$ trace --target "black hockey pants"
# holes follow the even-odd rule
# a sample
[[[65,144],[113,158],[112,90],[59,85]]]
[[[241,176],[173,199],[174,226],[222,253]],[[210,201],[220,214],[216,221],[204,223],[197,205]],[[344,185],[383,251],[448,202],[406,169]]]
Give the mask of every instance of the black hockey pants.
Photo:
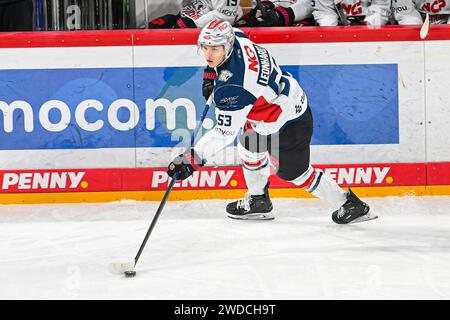
[[[261,135],[250,129],[246,129],[239,138],[239,143],[251,152],[261,152],[268,151],[273,161],[277,167],[277,175],[281,178],[288,181],[296,179],[300,176],[308,169],[310,162],[310,144],[313,131],[313,117],[309,106],[302,116],[287,123],[282,127],[278,133],[267,136]]]

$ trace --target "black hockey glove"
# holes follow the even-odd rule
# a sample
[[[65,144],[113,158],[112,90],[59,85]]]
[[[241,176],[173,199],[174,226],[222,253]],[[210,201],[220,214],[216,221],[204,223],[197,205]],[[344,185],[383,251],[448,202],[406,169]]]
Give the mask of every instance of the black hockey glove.
[[[162,16],[153,20],[149,22],[149,28],[152,29],[168,29],[172,28],[180,17],[179,13],[178,15],[167,14],[169,15]]]
[[[241,17],[238,21],[236,21],[234,25],[239,28],[244,27],[254,27],[258,26],[259,22],[256,17],[257,10],[258,9],[254,8],[250,10],[250,12]]]
[[[193,148],[191,148],[184,153],[178,156],[168,165],[168,169],[167,171],[168,175],[172,178],[178,172],[178,180],[184,180],[191,176],[195,171],[205,164],[205,163],[197,154]]]
[[[362,16],[347,16],[347,20],[348,20],[350,25],[368,25],[368,22],[364,20],[364,17]]]
[[[263,27],[283,26],[287,26],[291,25],[295,18],[295,15],[292,8],[276,7],[272,2],[268,1],[262,1],[262,7],[257,9],[261,12],[258,16],[257,12],[258,26]]]
[[[174,28],[197,28],[197,26],[193,20],[189,18],[181,16],[176,22],[173,27]]]
[[[211,68],[208,65],[204,70],[203,79],[202,90],[202,94],[207,101],[212,93],[213,93],[214,89],[214,82],[216,78],[216,73],[215,69]]]

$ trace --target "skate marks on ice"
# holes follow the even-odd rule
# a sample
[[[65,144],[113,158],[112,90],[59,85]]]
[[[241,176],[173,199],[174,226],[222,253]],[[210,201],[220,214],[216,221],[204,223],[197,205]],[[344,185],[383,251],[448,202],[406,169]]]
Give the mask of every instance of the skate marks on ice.
[[[331,221],[331,210],[315,199],[274,199],[274,221],[240,221],[227,218],[225,211],[226,200],[183,202],[169,202],[155,228],[136,268],[138,276],[131,279],[110,274],[106,268],[111,261],[131,261],[158,206],[158,202],[122,202],[110,204],[36,206],[1,206],[0,225],[0,261],[4,271],[0,276],[0,298],[69,299],[274,299],[397,299],[450,299],[450,279],[447,271],[450,267],[450,197],[421,197],[416,198],[368,198],[367,202],[380,218],[370,222],[347,225],[337,225]]]

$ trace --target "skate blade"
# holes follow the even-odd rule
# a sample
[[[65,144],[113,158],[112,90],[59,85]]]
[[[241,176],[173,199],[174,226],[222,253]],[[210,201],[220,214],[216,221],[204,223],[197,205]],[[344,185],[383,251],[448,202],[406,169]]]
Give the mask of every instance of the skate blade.
[[[378,218],[378,216],[374,215],[375,214],[369,212],[369,213],[366,214],[362,216],[357,218],[347,224],[351,224],[363,222],[373,220]]]
[[[253,213],[242,215],[238,215],[228,214],[227,216],[230,218],[240,220],[272,220],[275,218],[272,212],[268,212],[270,213]]]

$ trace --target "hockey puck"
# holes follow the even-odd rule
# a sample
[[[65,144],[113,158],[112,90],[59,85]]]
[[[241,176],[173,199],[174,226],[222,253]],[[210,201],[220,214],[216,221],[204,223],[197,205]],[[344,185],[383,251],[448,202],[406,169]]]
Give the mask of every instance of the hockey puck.
[[[125,271],[124,273],[126,277],[134,277],[136,275],[136,271]]]

